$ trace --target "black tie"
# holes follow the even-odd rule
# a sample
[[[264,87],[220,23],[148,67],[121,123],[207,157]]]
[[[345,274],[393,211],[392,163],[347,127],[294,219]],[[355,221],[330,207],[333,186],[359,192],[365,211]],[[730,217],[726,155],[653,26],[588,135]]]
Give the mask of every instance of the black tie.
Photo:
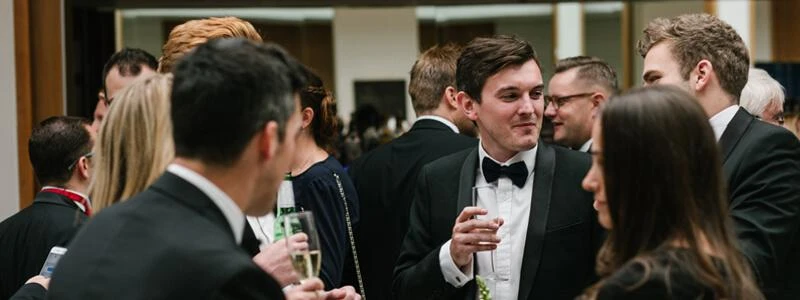
[[[513,184],[520,188],[524,187],[528,173],[528,171],[524,161],[517,162],[508,166],[501,166],[487,157],[484,157],[482,164],[482,169],[484,177],[488,183],[495,182],[501,176],[505,176],[512,180]]]

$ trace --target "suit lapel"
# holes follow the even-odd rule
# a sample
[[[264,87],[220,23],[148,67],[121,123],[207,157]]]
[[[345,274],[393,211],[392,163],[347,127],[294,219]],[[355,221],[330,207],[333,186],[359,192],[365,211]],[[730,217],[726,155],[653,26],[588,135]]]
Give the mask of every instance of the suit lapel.
[[[723,164],[725,163],[735,147],[747,129],[754,120],[754,117],[747,113],[741,106],[728,125],[720,138],[719,143],[720,150],[723,157]]]
[[[520,286],[518,299],[527,299],[532,289],[540,262],[543,242],[551,198],[552,186],[556,161],[555,153],[554,149],[539,141],[539,147],[537,154],[534,176],[531,208],[528,224],[521,271]]]
[[[466,206],[472,206],[472,188],[475,184],[477,169],[478,153],[477,146],[471,151],[470,151],[461,167],[459,179],[458,198],[457,197],[456,217]]]
[[[459,182],[455,216],[460,214],[463,209],[468,206],[472,206],[472,188],[475,184],[477,170],[478,154],[477,146],[473,150],[468,153],[461,168],[459,175]],[[468,289],[466,293],[466,299],[475,299],[477,285],[475,285],[473,281],[464,287]],[[473,253],[473,270],[477,270],[475,264],[477,261],[477,257]]]

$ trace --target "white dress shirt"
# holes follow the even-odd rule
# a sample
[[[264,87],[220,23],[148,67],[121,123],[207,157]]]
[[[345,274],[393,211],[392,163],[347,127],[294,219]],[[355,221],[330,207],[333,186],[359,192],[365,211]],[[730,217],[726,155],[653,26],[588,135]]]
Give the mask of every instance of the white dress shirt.
[[[495,271],[499,276],[509,280],[497,281],[495,286],[487,282],[493,299],[500,300],[509,300],[517,298],[520,284],[520,277],[531,206],[535,162],[538,146],[526,151],[520,152],[505,162],[500,162],[490,157],[484,149],[481,142],[478,153],[479,165],[475,186],[481,186],[492,185],[496,187],[495,193],[496,199],[487,199],[479,198],[477,206],[487,208],[495,208],[499,215],[505,221],[498,231],[501,241],[495,251]],[[523,160],[529,173],[523,188],[516,187],[508,177],[502,176],[495,183],[488,183],[483,175],[482,162],[484,157],[488,157],[502,166],[506,166]],[[440,249],[439,257],[441,270],[446,281],[455,287],[461,287],[474,278],[474,271],[470,263],[462,270],[456,266],[449,251],[451,241],[447,241]],[[491,251],[476,252],[478,274],[485,278],[491,272]]]
[[[587,152],[590,150],[592,143],[592,139],[590,139],[582,145],[578,150],[578,151],[583,152]]]
[[[260,246],[265,246],[271,244],[274,238],[275,220],[275,216],[273,212],[270,212],[266,215],[257,217],[253,216],[246,216],[249,225],[253,230],[257,239],[261,242]]]
[[[716,140],[719,141],[722,135],[727,127],[734,117],[738,110],[740,106],[738,105],[732,105],[716,114],[712,117],[709,120],[715,135]]]
[[[201,175],[183,166],[172,163],[167,168],[168,171],[192,184],[209,197],[216,206],[220,209],[231,228],[237,244],[241,244],[245,222],[245,217],[239,206],[223,191],[210,181]]]
[[[456,133],[460,133],[459,130],[455,124],[448,120],[442,117],[434,115],[424,115],[417,118],[417,121],[422,120],[428,119],[429,120],[434,120],[440,122],[444,124],[454,131]]]

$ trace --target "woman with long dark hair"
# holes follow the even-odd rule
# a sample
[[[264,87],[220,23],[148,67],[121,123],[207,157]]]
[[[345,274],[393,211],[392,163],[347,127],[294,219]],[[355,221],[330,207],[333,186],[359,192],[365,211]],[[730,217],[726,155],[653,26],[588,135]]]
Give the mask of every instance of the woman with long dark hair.
[[[720,156],[713,132],[701,107],[693,97],[675,87],[658,86],[633,90],[608,102],[594,127],[593,164],[583,183],[584,188],[595,193],[595,206],[600,224],[610,232],[597,257],[597,271],[604,279],[587,289],[583,299],[763,299],[744,258],[737,249],[727,205]]]

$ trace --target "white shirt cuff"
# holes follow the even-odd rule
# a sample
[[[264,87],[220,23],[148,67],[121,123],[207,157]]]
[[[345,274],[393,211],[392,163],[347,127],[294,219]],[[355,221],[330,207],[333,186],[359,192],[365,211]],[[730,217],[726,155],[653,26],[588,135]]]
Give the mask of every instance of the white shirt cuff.
[[[473,270],[473,264],[469,264],[462,270],[455,264],[449,251],[451,240],[449,240],[440,248],[439,255],[440,267],[445,280],[453,286],[459,289],[474,278]]]

